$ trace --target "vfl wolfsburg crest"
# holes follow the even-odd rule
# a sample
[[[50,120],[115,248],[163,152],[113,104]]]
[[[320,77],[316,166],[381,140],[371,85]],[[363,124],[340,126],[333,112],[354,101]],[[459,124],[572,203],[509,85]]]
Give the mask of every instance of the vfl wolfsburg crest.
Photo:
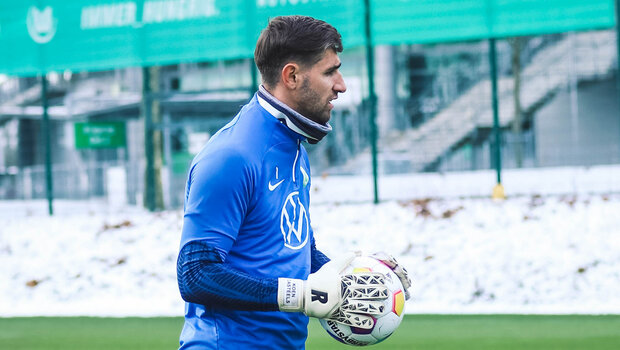
[[[304,247],[308,241],[310,225],[307,212],[299,196],[299,192],[296,191],[289,194],[283,206],[281,214],[281,231],[284,241],[284,246],[294,250],[298,250]]]
[[[48,5],[41,11],[35,6],[31,6],[28,11],[26,23],[29,35],[36,43],[43,44],[51,41],[55,34],[57,21],[53,16],[52,8]]]

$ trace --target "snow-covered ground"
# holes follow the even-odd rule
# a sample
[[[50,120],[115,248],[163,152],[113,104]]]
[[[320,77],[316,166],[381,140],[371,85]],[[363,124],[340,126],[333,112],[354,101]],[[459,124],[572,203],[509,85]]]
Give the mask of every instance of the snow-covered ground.
[[[371,177],[339,177],[313,178],[311,215],[319,248],[331,257],[345,250],[384,251],[392,253],[409,270],[414,283],[412,297],[405,309],[410,313],[589,313],[620,314],[620,166],[568,168],[504,171],[503,178],[508,200],[497,202],[489,198],[496,177],[492,171],[440,174],[420,174],[381,177],[379,190],[383,202],[372,205]],[[114,207],[97,202],[55,202],[55,216],[47,216],[45,202],[12,202],[0,202],[0,316],[33,315],[73,315],[124,316],[183,315],[183,305],[176,287],[175,265],[182,220],[181,210],[152,213],[133,207]]]

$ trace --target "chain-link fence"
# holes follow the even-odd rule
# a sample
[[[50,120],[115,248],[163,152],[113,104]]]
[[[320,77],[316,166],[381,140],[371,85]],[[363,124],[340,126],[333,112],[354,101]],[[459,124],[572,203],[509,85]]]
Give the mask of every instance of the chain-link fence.
[[[499,101],[499,120],[502,131],[502,166],[508,168],[588,165],[620,163],[620,125],[618,104],[616,39],[614,31],[604,30],[505,39],[498,41]],[[405,45],[377,48],[377,66],[379,145],[379,169],[381,174],[489,169],[495,166],[491,152],[492,111],[487,41],[474,41],[436,45]],[[144,118],[142,112],[142,75],[140,69],[132,68],[106,72],[50,75],[49,100],[53,197],[61,199],[104,199],[110,203],[142,205],[145,185]],[[161,117],[154,127],[161,136],[159,169],[165,208],[181,207],[187,171],[192,158],[215,132],[233,117],[251,96],[256,76],[251,60],[241,59],[225,62],[184,64],[161,67],[159,79],[160,91],[152,96],[159,101]],[[41,199],[46,197],[45,167],[40,88],[34,78],[3,78],[0,86],[0,199]],[[371,173],[369,111],[366,93],[368,85],[363,49],[353,49],[342,53],[342,71],[349,88],[336,105],[331,121],[334,130],[322,143],[307,146],[313,167],[313,174],[367,174]],[[79,123],[90,125],[122,124],[124,141],[111,147],[79,146],[76,137]]]

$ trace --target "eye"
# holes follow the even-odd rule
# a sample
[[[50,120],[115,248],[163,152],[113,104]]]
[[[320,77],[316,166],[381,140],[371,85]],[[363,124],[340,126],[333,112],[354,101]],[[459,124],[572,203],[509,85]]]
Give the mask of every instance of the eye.
[[[337,70],[338,69],[331,69],[329,70],[324,74],[328,76],[334,75]]]

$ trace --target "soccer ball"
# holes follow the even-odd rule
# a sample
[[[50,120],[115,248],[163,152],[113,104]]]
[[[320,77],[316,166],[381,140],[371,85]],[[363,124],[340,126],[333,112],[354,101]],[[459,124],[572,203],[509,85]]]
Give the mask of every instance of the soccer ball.
[[[392,334],[400,324],[404,316],[405,295],[403,286],[399,278],[390,268],[380,261],[374,258],[367,256],[356,257],[345,269],[341,274],[353,274],[363,272],[379,272],[385,275],[385,283],[388,289],[389,296],[384,302],[384,313],[377,317],[373,317],[374,324],[371,329],[363,329],[350,326],[335,322],[331,320],[320,319],[320,323],[331,336],[337,340],[348,345],[363,346],[375,344],[384,340]]]

